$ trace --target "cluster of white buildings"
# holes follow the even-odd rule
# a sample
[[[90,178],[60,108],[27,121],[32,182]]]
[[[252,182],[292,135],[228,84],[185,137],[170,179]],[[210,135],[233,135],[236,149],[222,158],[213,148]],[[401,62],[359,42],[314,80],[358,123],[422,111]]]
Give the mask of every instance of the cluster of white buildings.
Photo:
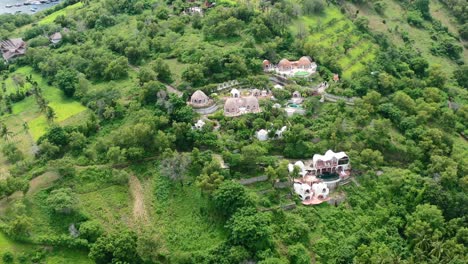
[[[260,141],[265,141],[269,139],[269,137],[270,131],[268,130],[262,129],[256,132],[256,138]],[[274,135],[276,139],[282,138],[283,134],[287,129],[287,126],[283,126],[282,128],[277,130]]]
[[[304,204],[309,205],[319,204],[328,200],[330,189],[335,187],[337,183],[348,178],[351,167],[349,162],[349,158],[345,152],[338,152],[336,153],[329,149],[324,155],[316,154],[313,157],[312,161],[308,161],[305,163],[301,161],[298,161],[293,164],[289,164],[288,167],[289,172],[292,173],[296,170],[298,173],[299,177],[294,180],[294,190]],[[323,175],[336,174],[338,177],[330,179],[324,179]]]

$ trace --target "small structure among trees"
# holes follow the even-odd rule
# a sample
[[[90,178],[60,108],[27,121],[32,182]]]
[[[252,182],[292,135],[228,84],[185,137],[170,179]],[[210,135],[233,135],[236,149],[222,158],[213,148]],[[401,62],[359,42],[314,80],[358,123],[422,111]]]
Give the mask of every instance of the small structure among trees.
[[[55,32],[55,33],[49,36],[49,38],[52,44],[58,44],[62,39],[62,34],[59,32]]]
[[[0,49],[2,53],[3,59],[7,62],[14,58],[25,54],[27,49],[26,44],[21,38],[14,38],[16,39],[11,39],[3,41],[0,42]]]

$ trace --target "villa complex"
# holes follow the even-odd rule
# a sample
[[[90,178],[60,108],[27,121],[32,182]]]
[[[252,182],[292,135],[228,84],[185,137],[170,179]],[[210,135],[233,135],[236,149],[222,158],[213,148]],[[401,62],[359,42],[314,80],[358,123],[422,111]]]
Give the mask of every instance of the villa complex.
[[[249,113],[257,113],[261,111],[257,97],[251,95],[246,97],[242,97],[242,95],[240,91],[234,88],[230,92],[231,97],[226,100],[224,106],[224,116],[238,116]]]
[[[14,58],[18,56],[24,55],[26,52],[26,42],[24,42],[21,38],[17,38],[15,39],[11,39],[3,41],[0,42],[0,49],[2,53],[3,59],[7,62]]]
[[[312,161],[307,161],[306,164],[300,160],[293,164],[289,164],[288,169],[291,174],[296,170],[301,178],[294,179],[294,190],[304,204],[308,205],[321,203],[326,200],[331,189],[335,188],[337,183],[348,178],[351,167],[349,163],[349,158],[345,152],[340,152],[336,153],[329,149],[324,155],[316,154],[313,157]],[[333,175],[337,175],[337,177],[333,177]]]
[[[290,61],[286,59],[282,59],[277,65],[272,64],[270,61],[266,60],[263,61],[263,68],[265,72],[274,72],[284,77],[307,77],[311,75],[317,71],[317,65],[314,61],[313,63],[311,58],[307,56],[303,56],[297,61]]]

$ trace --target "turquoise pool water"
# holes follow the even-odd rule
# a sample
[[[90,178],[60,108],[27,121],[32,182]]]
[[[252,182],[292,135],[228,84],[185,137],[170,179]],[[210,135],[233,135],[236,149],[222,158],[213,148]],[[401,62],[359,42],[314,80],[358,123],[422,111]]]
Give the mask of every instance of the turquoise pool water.
[[[296,108],[303,108],[301,106],[297,104],[292,103],[288,105],[289,107]]]

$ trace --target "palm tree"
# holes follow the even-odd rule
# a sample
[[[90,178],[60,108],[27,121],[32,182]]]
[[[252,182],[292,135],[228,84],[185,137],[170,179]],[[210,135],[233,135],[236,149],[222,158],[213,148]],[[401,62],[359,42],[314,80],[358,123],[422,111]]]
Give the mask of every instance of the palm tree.
[[[46,106],[45,111],[46,117],[49,122],[53,122],[53,121],[56,116],[55,112],[50,106]]]
[[[0,137],[1,137],[6,140],[8,140],[13,134],[4,123],[0,123]]]

